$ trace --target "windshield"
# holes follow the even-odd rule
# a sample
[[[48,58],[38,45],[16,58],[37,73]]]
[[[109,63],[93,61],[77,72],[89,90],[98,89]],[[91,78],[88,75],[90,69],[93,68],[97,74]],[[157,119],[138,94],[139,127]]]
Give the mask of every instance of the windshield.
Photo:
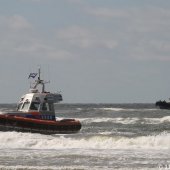
[[[32,102],[30,108],[30,110],[38,110],[39,108],[40,103],[38,102]]]

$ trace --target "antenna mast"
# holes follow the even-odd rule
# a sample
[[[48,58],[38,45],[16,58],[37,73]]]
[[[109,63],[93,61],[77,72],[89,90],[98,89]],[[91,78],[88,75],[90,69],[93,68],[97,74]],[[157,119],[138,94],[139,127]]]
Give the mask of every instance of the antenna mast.
[[[38,79],[41,80],[40,76],[41,72],[39,67],[38,71],[38,75],[39,73]]]
[[[42,93],[46,92],[45,91],[45,83],[43,79],[42,81],[40,75],[41,77],[41,71],[39,67],[38,72],[38,79],[34,81],[36,82],[36,83],[34,87],[33,87],[35,90],[40,83],[42,86]]]

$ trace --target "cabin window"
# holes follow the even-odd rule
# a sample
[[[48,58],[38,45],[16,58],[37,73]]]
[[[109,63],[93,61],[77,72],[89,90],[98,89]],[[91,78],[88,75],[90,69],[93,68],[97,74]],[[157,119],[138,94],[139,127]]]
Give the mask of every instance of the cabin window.
[[[32,102],[30,108],[30,110],[38,110],[39,108],[40,103],[38,102]]]
[[[49,110],[52,111],[53,111],[53,104],[49,103]]]
[[[17,107],[17,110],[20,110],[22,105],[22,103],[19,103]]]
[[[47,103],[43,103],[42,106],[42,111],[52,111],[52,109],[51,104]]]
[[[31,102],[28,101],[24,102],[24,103],[22,107],[22,110],[28,110],[29,108],[30,103]]]

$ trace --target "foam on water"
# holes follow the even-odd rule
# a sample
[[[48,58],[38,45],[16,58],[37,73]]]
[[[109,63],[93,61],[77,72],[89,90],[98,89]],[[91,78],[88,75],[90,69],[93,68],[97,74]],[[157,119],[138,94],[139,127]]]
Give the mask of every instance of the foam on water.
[[[65,168],[67,167],[59,168],[55,166],[42,166],[44,167],[36,166],[25,166],[21,165],[13,166],[2,166],[1,164],[0,169],[1,170],[48,170],[46,169],[50,170],[54,170],[58,169],[59,170],[63,170]],[[69,170],[73,170],[75,169],[71,169]]]
[[[100,110],[109,111],[114,111],[118,112],[123,111],[155,111],[159,109],[153,108],[152,109],[146,108],[138,109],[140,108],[136,109],[130,108],[119,108],[109,107],[107,108],[99,108]]]
[[[93,105],[89,104],[85,105],[77,104],[72,105],[68,104],[56,105],[57,109],[56,115],[60,117],[72,117],[80,120],[82,124],[82,128],[80,132],[75,134],[61,135],[63,134],[47,135],[13,132],[0,132],[0,169],[9,170],[43,170],[47,169],[51,170],[56,169],[62,170],[71,169],[71,170],[78,169],[86,170],[91,169],[97,170],[102,169],[111,170],[109,169],[132,170],[136,170],[155,169],[164,166],[169,165],[170,155],[170,128],[169,124],[170,120],[169,111],[156,109],[154,105],[134,104],[106,104]],[[4,105],[0,110],[1,111],[14,108],[14,106],[9,106]]]
[[[63,167],[55,166],[28,166],[19,165],[15,166],[0,166],[0,170],[88,170],[92,168],[89,166],[77,166],[79,165],[73,166],[61,166]],[[93,167],[93,170],[98,170],[102,168],[100,167],[97,166]],[[107,166],[105,167],[106,168],[102,167],[103,170],[103,168],[106,170],[111,169],[113,168],[108,168]],[[123,169],[121,170],[125,170],[127,169]]]
[[[158,118],[143,118],[144,121],[141,123],[145,124],[143,123],[150,124],[158,124],[170,122],[170,116],[164,116],[166,117]]]
[[[100,108],[100,110],[111,111],[121,111],[126,110],[128,109],[118,108]],[[132,108],[131,110],[133,110]]]
[[[110,118],[106,117],[108,118],[103,117],[89,118],[79,118],[80,121],[85,124],[94,123],[103,123],[101,122],[110,123],[114,123],[129,124],[133,124],[137,123],[144,124],[159,124],[163,123],[170,122],[170,116],[164,116],[166,117],[158,118],[148,118],[132,117],[128,117],[124,118],[122,117]]]
[[[135,148],[144,149],[169,149],[170,147],[170,134],[168,133],[161,133],[160,135],[135,137],[131,138],[126,137],[102,135],[90,136],[76,138],[62,135],[54,136],[48,136],[44,135],[27,133],[7,132],[0,132],[0,144],[1,142],[0,148],[2,149],[7,148],[11,148],[40,149],[72,149],[76,148],[87,149],[123,149],[121,148],[128,149],[137,149]]]
[[[120,118],[122,117],[114,118],[105,118],[98,117],[94,118],[87,118],[79,119],[81,122],[85,124],[91,123],[95,122],[93,123],[99,123],[103,122],[110,123],[116,123],[129,124],[133,124],[140,120],[139,118]]]
[[[99,166],[93,166],[93,168],[90,166],[64,166],[60,167],[56,166],[25,166],[19,165],[17,166],[0,166],[0,170],[57,170],[55,169],[60,170],[88,170],[92,168],[93,170],[97,170],[101,169],[104,170],[102,169],[109,170],[113,170],[113,168],[112,167],[104,166],[103,167]],[[155,168],[138,168],[138,170],[155,170]],[[128,168],[119,168],[119,170],[128,170],[130,169]],[[136,170],[136,168],[131,168],[130,170]],[[158,169],[160,170],[159,167]]]
[[[170,116],[166,116],[162,118],[159,120],[162,122],[170,122]]]

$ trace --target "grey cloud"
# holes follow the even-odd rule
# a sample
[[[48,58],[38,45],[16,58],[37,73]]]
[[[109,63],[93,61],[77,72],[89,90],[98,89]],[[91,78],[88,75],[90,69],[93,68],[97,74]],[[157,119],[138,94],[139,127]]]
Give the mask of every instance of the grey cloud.
[[[67,43],[71,43],[69,44],[82,48],[96,48],[100,47],[107,48],[111,49],[116,48],[117,44],[117,42],[112,39],[106,37],[101,35],[92,29],[88,29],[78,26],[71,26],[71,27],[64,29],[60,30],[62,31],[57,31],[57,38],[61,39],[59,40],[63,40]]]
[[[0,47],[0,52],[1,56],[8,57],[6,56],[27,57],[32,56],[40,58],[45,58],[62,59],[66,59],[71,57],[72,56],[70,52],[66,50],[56,48],[55,42],[51,43],[53,44],[46,43],[45,37],[40,37],[36,31],[35,30],[32,24],[27,21],[24,17],[18,15],[14,15],[14,16],[7,17],[3,16],[0,17],[0,26],[1,24],[0,31],[1,38]]]

